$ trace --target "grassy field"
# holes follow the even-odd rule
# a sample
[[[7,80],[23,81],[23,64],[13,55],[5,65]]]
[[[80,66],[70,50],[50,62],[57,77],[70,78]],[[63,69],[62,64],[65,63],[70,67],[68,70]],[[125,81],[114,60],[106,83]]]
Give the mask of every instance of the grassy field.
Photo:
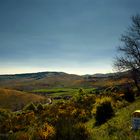
[[[42,102],[47,99],[45,98],[48,97],[57,98],[57,97],[61,99],[56,99],[59,101],[68,96],[72,97],[78,93],[80,88],[59,88],[47,89],[43,89],[33,90],[32,93],[20,91],[17,90],[7,89],[0,88],[0,107],[6,109],[14,110],[18,110],[22,108],[27,104],[31,102],[37,103],[38,102]],[[92,89],[88,88],[90,89],[83,89],[88,92],[92,90]],[[56,100],[55,100],[52,102],[56,102]],[[44,95],[46,96],[41,96]],[[36,94],[33,94],[34,93]]]
[[[134,140],[140,140],[140,129],[139,131],[135,131],[131,130],[131,126],[132,112],[133,112],[138,109],[140,109],[140,98],[133,103],[128,106],[118,110],[117,111],[115,114],[115,117],[114,117],[104,124],[103,124],[100,126],[94,126],[95,120],[93,119],[86,123],[86,125],[92,135],[92,140]]]
[[[53,97],[60,96],[64,96],[68,95],[71,96],[69,95],[73,96],[78,90],[79,89],[65,88],[57,88],[55,89],[41,89],[31,91],[34,93],[44,94],[44,95]]]
[[[48,96],[52,97],[56,97],[61,96],[61,97],[68,96],[73,96],[78,93],[80,88],[55,88],[51,89],[42,89],[34,90],[31,92],[36,93]],[[95,90],[95,88],[84,88],[83,90],[88,93],[91,91]]]

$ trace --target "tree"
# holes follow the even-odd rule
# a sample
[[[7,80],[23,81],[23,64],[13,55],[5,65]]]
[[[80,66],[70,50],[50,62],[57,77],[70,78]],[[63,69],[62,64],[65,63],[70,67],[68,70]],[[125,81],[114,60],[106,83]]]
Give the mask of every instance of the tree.
[[[139,83],[140,75],[140,15],[138,14],[134,16],[132,16],[132,25],[129,27],[127,32],[121,36],[121,42],[124,44],[120,46],[119,45],[118,50],[119,54],[116,58],[114,65],[119,71],[130,71],[130,72],[135,84],[139,91],[140,91]]]

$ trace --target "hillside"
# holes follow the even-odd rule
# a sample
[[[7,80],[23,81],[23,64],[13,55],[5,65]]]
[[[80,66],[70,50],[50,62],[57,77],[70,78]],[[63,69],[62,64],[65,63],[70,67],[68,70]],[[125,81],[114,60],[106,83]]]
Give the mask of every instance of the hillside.
[[[136,110],[140,109],[140,98],[134,102],[130,104],[126,107],[120,109],[116,112],[114,117],[104,124],[103,124],[100,126],[94,126],[93,123],[93,119],[86,123],[86,125],[91,133],[92,135],[92,139],[97,140],[130,140],[134,139],[139,140],[140,136],[140,131],[133,131],[131,130],[132,120],[132,113]]]
[[[128,79],[126,75],[126,74],[119,77],[115,74],[101,74],[89,75],[85,75],[81,76],[73,74],[69,74],[62,72],[41,72],[37,73],[22,74],[10,75],[0,75],[0,87],[2,88],[6,88],[18,90],[23,91],[29,91],[41,89],[63,88],[82,88],[80,87],[87,88],[98,87],[103,86],[101,87],[108,86],[112,86],[112,85],[125,83]]]
[[[46,99],[43,96],[37,95],[32,94],[19,91],[15,90],[3,89],[0,88],[0,108],[3,108],[13,110],[18,110],[22,108],[27,104],[31,102],[40,102]]]
[[[56,88],[63,87],[77,87],[81,86],[85,84],[85,81],[83,77],[81,76],[76,75],[72,74],[69,74],[61,72],[42,72],[38,73],[23,74],[9,75],[1,75],[0,78],[0,87],[14,89],[28,91],[36,89],[47,88],[51,88],[58,87]]]

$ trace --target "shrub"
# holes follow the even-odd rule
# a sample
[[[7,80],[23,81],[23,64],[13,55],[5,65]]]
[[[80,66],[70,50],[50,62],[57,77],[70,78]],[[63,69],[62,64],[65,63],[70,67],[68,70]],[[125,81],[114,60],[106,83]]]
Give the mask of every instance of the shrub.
[[[82,94],[77,94],[79,95],[75,96],[74,103],[74,105],[77,111],[76,116],[77,116],[77,120],[80,121],[85,122],[90,118],[92,117],[92,112],[91,112],[93,108],[93,106],[95,103],[95,97],[94,95]]]
[[[36,110],[36,106],[32,103],[29,104],[24,107],[24,110],[30,110],[35,111]]]
[[[85,93],[84,89],[80,88],[79,90],[79,94],[84,94]]]
[[[21,131],[14,133],[10,135],[9,135],[8,139],[13,140],[30,140],[30,137],[28,133],[26,132]]]
[[[45,123],[43,127],[44,128],[39,129],[37,133],[37,137],[38,135],[39,139],[44,140],[49,140],[54,139],[55,135],[55,131],[54,127],[50,125],[47,123]]]
[[[27,113],[24,112],[20,114],[16,115],[14,115],[11,119],[11,129],[14,131],[12,132],[24,131],[22,130],[27,130],[29,126],[33,126],[35,122],[35,115],[33,111],[29,111],[31,112],[25,112]]]
[[[74,140],[88,140],[90,138],[90,134],[88,130],[87,129],[84,124],[78,123],[79,124],[75,125],[74,130]]]
[[[5,109],[0,109],[0,133],[5,133],[9,131],[11,127],[11,120],[10,119],[12,115],[12,112],[9,111]]]
[[[133,102],[135,99],[134,95],[130,89],[131,88],[126,88],[124,92],[125,96],[124,95],[125,100],[129,102]]]
[[[107,97],[105,97],[103,98],[98,100],[96,104],[96,112],[95,117],[96,121],[96,125],[99,125],[105,122],[112,117],[114,113],[111,103],[111,98]]]
[[[75,123],[73,119],[72,121],[70,118],[65,119],[67,118],[62,118],[61,120],[60,118],[55,127],[56,129],[56,138],[59,140],[80,140],[84,139],[82,140],[86,140],[88,139],[90,135],[88,130],[87,129],[84,124],[79,123]]]
[[[37,110],[40,111],[42,111],[44,108],[42,104],[40,102],[37,106]]]
[[[127,106],[129,104],[126,100],[122,100],[122,101],[117,100],[115,104],[115,108],[118,109],[120,109]]]
[[[1,109],[0,107],[0,123],[3,122],[3,121],[11,116],[11,112],[5,109]]]

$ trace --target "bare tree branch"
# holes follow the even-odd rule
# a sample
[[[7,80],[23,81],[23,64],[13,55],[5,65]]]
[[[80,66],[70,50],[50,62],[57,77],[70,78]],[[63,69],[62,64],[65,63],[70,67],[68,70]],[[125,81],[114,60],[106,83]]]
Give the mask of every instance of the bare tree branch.
[[[140,15],[137,15],[132,17],[132,25],[128,28],[128,32],[121,36],[121,40],[123,43],[123,45],[118,47],[117,49],[120,55],[116,57],[114,64],[114,67],[120,71],[127,71],[127,70],[131,71],[134,80],[138,87],[138,81],[140,78]]]

